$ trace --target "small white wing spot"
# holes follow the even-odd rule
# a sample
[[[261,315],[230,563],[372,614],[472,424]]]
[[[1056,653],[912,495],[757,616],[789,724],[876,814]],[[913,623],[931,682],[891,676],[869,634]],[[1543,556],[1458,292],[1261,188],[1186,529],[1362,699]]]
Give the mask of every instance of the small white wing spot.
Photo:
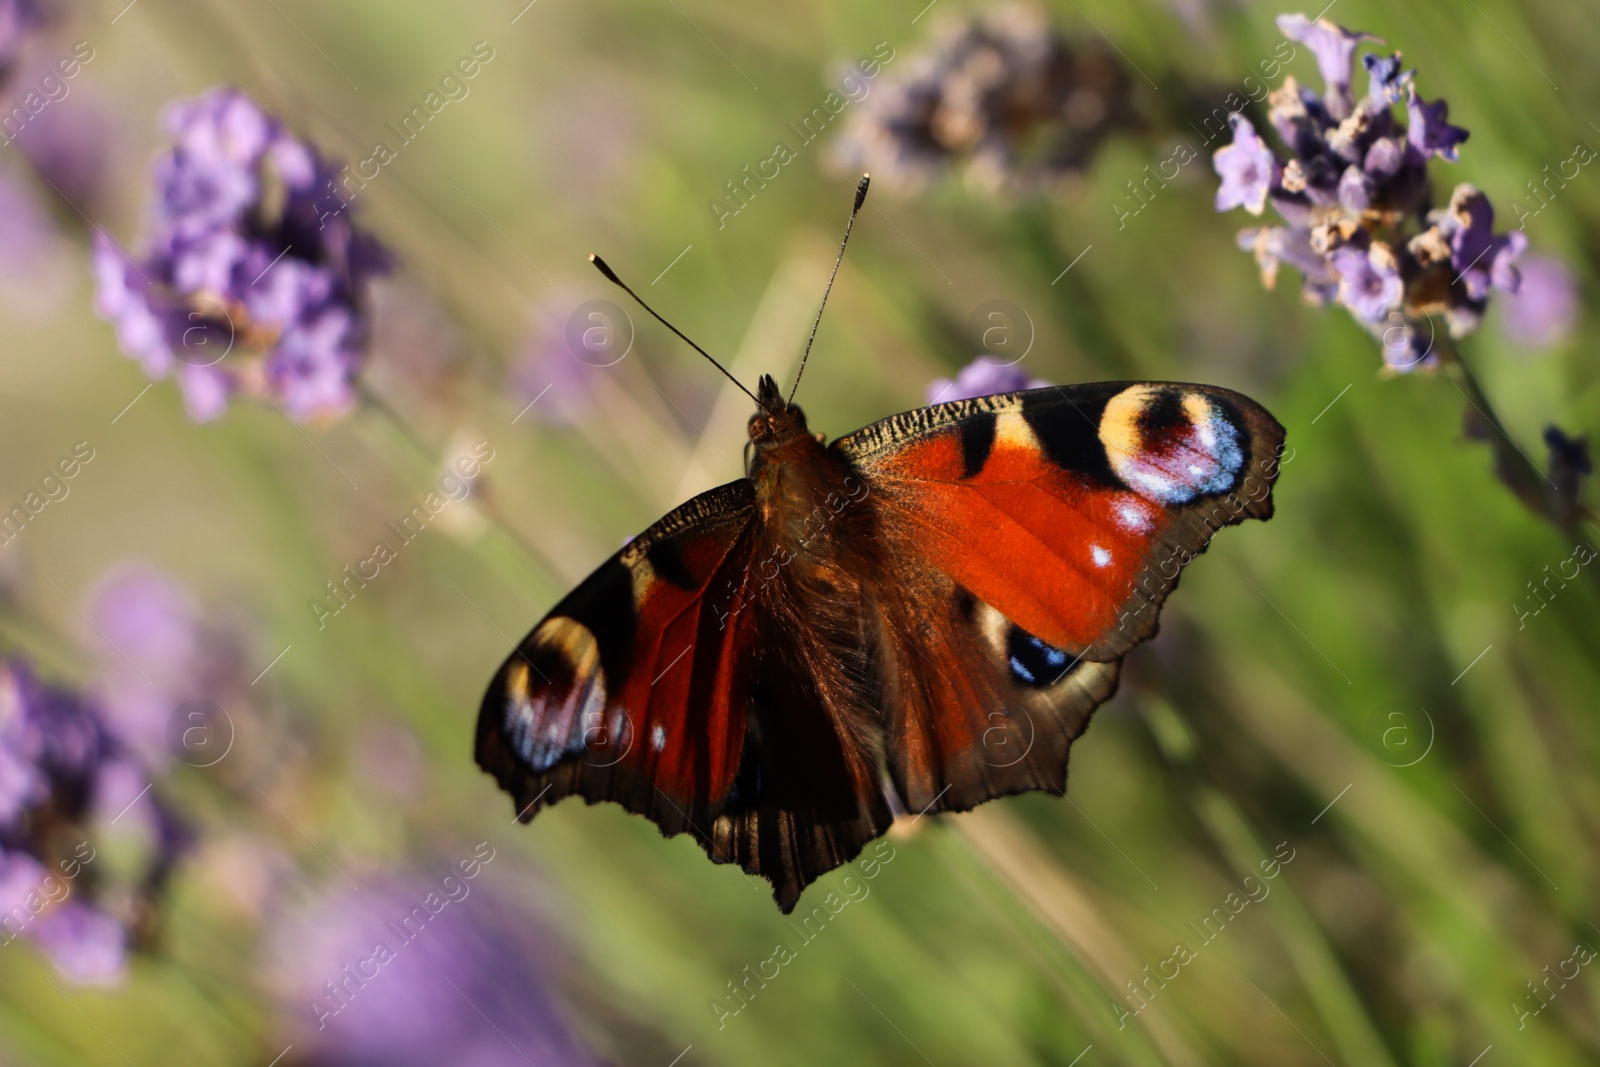
[[[1137,503],[1127,502],[1118,506],[1117,513],[1121,525],[1128,530],[1138,532],[1147,531],[1151,526],[1150,516],[1144,507]]]
[[[663,749],[666,741],[666,732],[663,726],[658,724],[652,727],[651,734],[651,744],[653,749],[659,752]]]
[[[1092,558],[1096,566],[1103,567],[1107,566],[1111,561],[1112,557],[1110,552],[1106,549],[1096,543],[1090,549]]]

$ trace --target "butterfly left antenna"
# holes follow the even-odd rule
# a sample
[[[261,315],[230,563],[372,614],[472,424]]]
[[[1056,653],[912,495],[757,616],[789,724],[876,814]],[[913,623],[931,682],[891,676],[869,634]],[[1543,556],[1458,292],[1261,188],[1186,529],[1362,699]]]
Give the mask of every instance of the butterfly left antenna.
[[[705,358],[748,396],[760,406],[760,400],[744,386],[722,364],[655,311],[636,293],[618,277],[605,261],[595,254],[590,254],[589,259],[608,280],[622,289],[653,317]]]
[[[834,281],[836,279],[855,219],[864,203],[870,181],[870,174],[864,174],[857,186],[853,206],[837,258],[803,354],[802,360],[788,398],[791,403],[796,392],[819,327],[821,318]]]

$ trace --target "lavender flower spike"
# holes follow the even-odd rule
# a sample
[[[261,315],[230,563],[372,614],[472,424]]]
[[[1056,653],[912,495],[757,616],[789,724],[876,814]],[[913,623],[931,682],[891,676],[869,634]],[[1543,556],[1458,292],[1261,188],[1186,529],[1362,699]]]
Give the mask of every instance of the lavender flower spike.
[[[1223,211],[1242,206],[1251,214],[1259,215],[1263,212],[1269,193],[1279,180],[1280,167],[1274,154],[1259,137],[1250,121],[1242,115],[1234,114],[1230,119],[1233,130],[1233,143],[1214,152],[1213,167],[1223,180],[1216,193],[1216,210]]]
[[[1239,247],[1255,253],[1269,288],[1282,262],[1299,269],[1305,298],[1318,306],[1337,299],[1383,343],[1385,363],[1398,372],[1436,367],[1431,324],[1440,317],[1453,337],[1461,337],[1479,327],[1492,290],[1514,293],[1519,283],[1516,263],[1526,244],[1523,233],[1493,233],[1493,211],[1486,197],[1469,185],[1458,186],[1448,209],[1433,209],[1429,164],[1434,155],[1453,162],[1468,132],[1448,123],[1446,102],[1421,100],[1399,54],[1361,56],[1369,77],[1368,91],[1357,100],[1348,91],[1357,46],[1378,39],[1301,15],[1281,15],[1277,22],[1285,35],[1315,52],[1329,89],[1321,101],[1291,78],[1269,95],[1270,122],[1287,149],[1283,156],[1264,143],[1246,118],[1233,116],[1234,143],[1216,153],[1213,165],[1222,179],[1215,197],[1218,211],[1239,207],[1259,216],[1269,203],[1289,226],[1251,228],[1239,234]]]
[[[374,241],[354,228],[336,180],[339,170],[241,92],[220,88],[199,99],[172,105],[166,123],[174,143],[155,168],[158,199],[145,253],[131,257],[108,240],[97,240],[94,251],[98,312],[116,325],[119,343],[153,379],[176,374],[190,417],[201,422],[219,417],[235,394],[256,392],[297,420],[339,416],[353,407],[369,329],[365,301],[369,279],[388,269],[387,257]]]

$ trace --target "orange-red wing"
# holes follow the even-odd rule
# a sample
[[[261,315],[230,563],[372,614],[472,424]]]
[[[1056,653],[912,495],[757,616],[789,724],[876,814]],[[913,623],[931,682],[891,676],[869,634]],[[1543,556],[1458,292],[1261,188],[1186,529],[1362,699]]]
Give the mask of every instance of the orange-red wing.
[[[1095,707],[1112,693],[1120,657],[1155,630],[1157,611],[1188,560],[1203,550],[1214,530],[1249,517],[1268,518],[1283,430],[1260,405],[1226,389],[1172,383],[1101,383],[998,395],[930,407],[892,417],[841,439],[832,446],[868,479],[887,571],[874,589],[884,632],[888,764],[909,807],[962,808],[1006,792],[1064,788],[1066,750]]]
[[[709,844],[713,822],[725,806],[739,770],[753,678],[749,668],[755,623],[748,599],[753,540],[753,486],[743,479],[707,492],[668,514],[595,571],[526,636],[498,671],[480,707],[476,759],[512,795],[524,822],[546,805],[574,793],[591,802],[611,800],[652,819],[669,835],[687,831]]]

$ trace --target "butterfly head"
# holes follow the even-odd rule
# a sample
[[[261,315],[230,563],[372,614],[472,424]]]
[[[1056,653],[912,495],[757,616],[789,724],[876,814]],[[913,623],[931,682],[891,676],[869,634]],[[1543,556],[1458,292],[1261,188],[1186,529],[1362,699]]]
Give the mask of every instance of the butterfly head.
[[[758,447],[781,444],[795,437],[809,435],[804,414],[799,407],[788,402],[783,396],[774,378],[764,374],[759,381],[757,390],[758,408],[749,421],[748,430],[751,443]]]

